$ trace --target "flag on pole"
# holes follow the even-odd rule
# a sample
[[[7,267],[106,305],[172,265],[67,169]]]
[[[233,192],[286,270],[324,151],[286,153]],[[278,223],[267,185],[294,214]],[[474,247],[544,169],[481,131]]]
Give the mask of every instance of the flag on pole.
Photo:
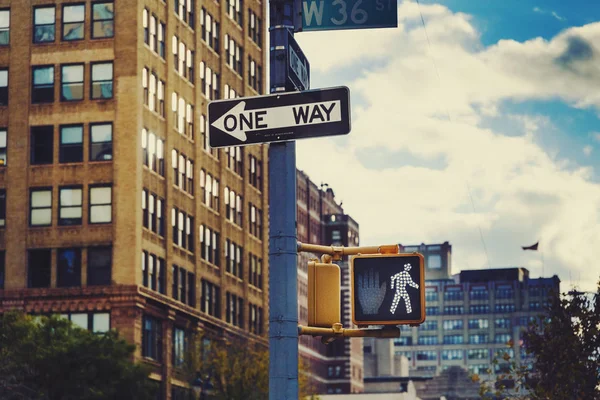
[[[524,247],[523,245],[522,248],[524,250],[532,250],[537,251],[538,249],[539,241],[534,244],[530,246]]]

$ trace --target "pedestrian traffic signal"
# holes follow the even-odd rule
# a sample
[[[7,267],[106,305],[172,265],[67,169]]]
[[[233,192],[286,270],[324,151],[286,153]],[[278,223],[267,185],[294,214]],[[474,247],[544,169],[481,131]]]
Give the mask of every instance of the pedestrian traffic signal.
[[[308,264],[308,326],[332,328],[333,324],[340,323],[340,269],[338,265],[329,263],[322,263],[311,261]]]
[[[354,256],[351,261],[352,317],[353,323],[357,325],[393,325],[408,324],[413,325],[423,323],[425,319],[424,258],[421,254],[415,253],[408,254],[368,254]]]

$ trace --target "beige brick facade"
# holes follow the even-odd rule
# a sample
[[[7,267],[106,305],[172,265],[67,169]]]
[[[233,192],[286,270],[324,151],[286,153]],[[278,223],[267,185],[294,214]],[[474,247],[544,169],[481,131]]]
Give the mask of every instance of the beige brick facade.
[[[170,399],[177,374],[172,365],[173,327],[207,330],[222,335],[229,333],[266,341],[268,314],[268,211],[267,146],[246,146],[232,160],[224,149],[213,151],[205,144],[203,120],[214,88],[223,96],[252,96],[264,92],[266,54],[268,47],[265,25],[266,3],[256,0],[234,1],[232,10],[226,0],[181,0],[182,8],[176,0],[77,0],[0,0],[0,12],[9,10],[9,43],[0,45],[0,70],[8,68],[8,106],[0,105],[0,129],[7,129],[6,165],[0,168],[0,187],[6,191],[5,227],[0,228],[0,247],[4,252],[4,277],[0,281],[0,312],[15,307],[34,313],[110,313],[110,326],[138,345],[137,356],[155,367],[154,379],[161,381],[158,398]],[[112,124],[112,159],[92,160],[91,128],[94,124]],[[33,78],[35,66],[53,66],[53,101],[33,105],[33,91],[43,87]],[[143,346],[146,316],[155,316],[162,339],[158,344],[162,356],[149,356]],[[99,247],[111,247],[110,285],[100,284],[90,265],[102,264],[95,251]],[[50,223],[39,224],[37,215],[48,215],[48,208],[33,216],[32,188],[50,191]],[[65,125],[78,127],[82,133],[74,151],[83,155],[79,162],[60,162],[68,147]],[[31,127],[52,126],[52,146],[35,148]],[[32,264],[34,249],[49,249],[49,282],[39,266]],[[74,64],[82,65],[83,81],[69,86],[69,78],[61,67]],[[98,69],[93,72],[97,62],[112,63],[112,96]],[[110,204],[100,203],[91,190],[100,184],[111,187]],[[206,228],[218,233],[218,247],[203,251]],[[183,176],[173,169],[172,150],[185,157]],[[225,46],[226,35],[243,51],[230,58]],[[227,208],[225,194],[232,190],[241,211]],[[204,195],[208,174],[219,181],[213,194]],[[235,242],[242,261],[227,262],[232,253],[229,241]],[[54,40],[50,40],[52,11],[36,12],[37,7],[54,7]],[[221,310],[209,312],[209,287],[219,288],[211,304]],[[112,17],[114,36],[94,39],[93,32],[109,32]],[[65,284],[65,276],[75,269],[78,285]],[[218,22],[218,35],[203,32],[209,13],[211,32]],[[77,96],[82,87],[83,99],[63,102],[60,95]],[[173,271],[185,270],[185,280],[174,280]],[[51,158],[51,163],[37,164],[38,153]],[[220,77],[208,85],[207,68]],[[64,188],[74,188],[81,195],[67,196]],[[83,4],[83,21],[77,20],[81,8],[68,8]],[[83,36],[81,40],[65,40],[63,32],[74,37]],[[37,42],[35,33],[39,26],[38,34],[49,40]],[[236,3],[243,18],[236,23]],[[181,233],[178,225],[181,211],[183,216]],[[63,262],[75,263],[64,270]],[[99,93],[108,98],[92,99]],[[162,147],[162,169],[158,153]],[[182,67],[176,62],[185,55]],[[157,199],[161,200],[161,221]],[[150,143],[152,137],[163,141]]]

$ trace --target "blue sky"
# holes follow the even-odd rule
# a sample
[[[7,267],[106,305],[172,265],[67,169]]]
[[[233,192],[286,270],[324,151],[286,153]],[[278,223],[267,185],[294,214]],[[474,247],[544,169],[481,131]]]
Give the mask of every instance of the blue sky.
[[[361,244],[450,242],[453,246],[453,270],[521,265],[529,269],[533,277],[558,274],[565,288],[576,285],[589,290],[599,278],[597,256],[600,243],[600,22],[600,6],[587,1],[448,0],[405,1],[398,2],[398,28],[296,34],[297,40],[311,63],[311,88],[346,85],[351,89],[352,132],[344,137],[298,141],[297,163],[314,181],[328,183],[349,214],[360,224]],[[523,252],[520,247],[540,240],[540,252]],[[421,15],[426,22],[427,32],[421,24]]]

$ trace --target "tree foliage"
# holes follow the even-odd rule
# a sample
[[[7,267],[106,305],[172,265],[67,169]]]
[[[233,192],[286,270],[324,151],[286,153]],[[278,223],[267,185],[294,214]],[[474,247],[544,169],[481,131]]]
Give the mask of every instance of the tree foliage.
[[[546,315],[531,323],[523,335],[523,343],[528,354],[533,356],[532,370],[526,365],[519,365],[515,362],[505,358],[505,362],[510,362],[510,371],[497,377],[494,390],[488,386],[482,385],[483,392],[509,397],[518,397],[536,400],[566,400],[583,399],[587,400],[600,399],[600,281],[595,295],[572,291],[561,296],[550,296]],[[513,380],[516,385],[516,389],[508,392],[502,382],[506,380]],[[521,395],[516,390],[525,391],[526,395]]]
[[[263,344],[240,338],[234,338],[211,340],[204,334],[197,334],[191,341],[191,350],[187,354],[185,372],[189,381],[201,386],[204,394],[201,398],[213,400],[269,400],[269,353],[267,347]],[[299,375],[300,399],[313,394],[304,370],[304,363],[299,363]]]
[[[119,337],[117,331],[111,331],[105,334],[95,334],[75,326],[69,321],[58,316],[46,317],[33,317],[20,313],[10,312],[0,316],[0,398],[8,400],[26,399],[37,400],[61,400],[146,399],[151,397],[147,369],[141,365],[132,363],[135,347]]]

